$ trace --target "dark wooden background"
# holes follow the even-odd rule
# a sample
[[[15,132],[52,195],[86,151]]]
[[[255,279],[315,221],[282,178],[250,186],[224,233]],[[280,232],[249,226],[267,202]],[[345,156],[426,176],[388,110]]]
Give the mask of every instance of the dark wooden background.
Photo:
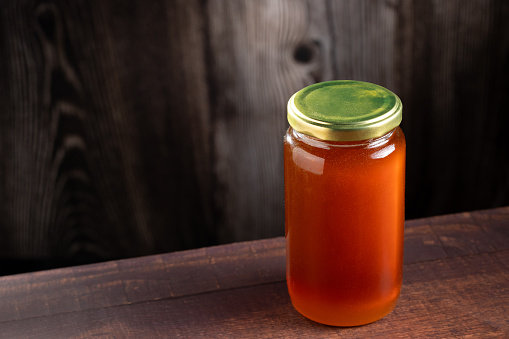
[[[315,82],[336,79],[355,79],[378,83],[398,93],[404,104],[403,126],[408,144],[406,211],[407,219],[509,204],[509,2],[500,0],[389,0],[266,0],[44,1],[0,1],[0,274],[137,256],[284,235],[282,138],[286,129],[286,101],[295,91]]]

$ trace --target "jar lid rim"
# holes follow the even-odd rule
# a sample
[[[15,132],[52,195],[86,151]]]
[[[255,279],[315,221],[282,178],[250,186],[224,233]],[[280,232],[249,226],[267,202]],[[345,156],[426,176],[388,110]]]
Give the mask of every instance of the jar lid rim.
[[[398,96],[382,86],[366,82],[350,80],[334,80],[311,85],[300,90],[291,97],[288,103],[288,121],[295,130],[320,139],[334,141],[345,141],[366,140],[382,136],[397,127],[402,122],[402,103]]]

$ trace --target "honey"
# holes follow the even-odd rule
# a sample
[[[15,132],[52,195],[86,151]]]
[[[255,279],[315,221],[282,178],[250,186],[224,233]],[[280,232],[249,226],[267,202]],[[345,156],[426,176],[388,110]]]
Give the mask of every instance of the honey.
[[[401,120],[401,102],[393,93],[377,85],[352,81],[332,81],[311,86],[295,94],[289,105],[289,120],[291,125],[286,134],[284,142],[285,184],[285,227],[288,289],[294,307],[307,318],[325,324],[339,326],[356,326],[376,321],[389,313],[396,305],[402,284],[405,172],[405,139],[399,124]],[[311,120],[296,123],[291,119]]]

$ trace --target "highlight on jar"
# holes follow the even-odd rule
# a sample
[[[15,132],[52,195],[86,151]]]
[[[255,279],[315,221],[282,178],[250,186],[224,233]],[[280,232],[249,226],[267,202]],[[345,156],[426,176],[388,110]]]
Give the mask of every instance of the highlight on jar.
[[[319,83],[306,87],[292,96],[288,103],[288,120],[290,125],[284,139],[285,230],[286,248],[286,275],[288,289],[294,308],[304,316],[319,323],[336,326],[358,326],[376,321],[390,313],[397,304],[402,284],[403,266],[405,169],[406,144],[404,134],[399,126],[402,120],[402,103],[394,93],[378,85],[359,81],[340,80]]]

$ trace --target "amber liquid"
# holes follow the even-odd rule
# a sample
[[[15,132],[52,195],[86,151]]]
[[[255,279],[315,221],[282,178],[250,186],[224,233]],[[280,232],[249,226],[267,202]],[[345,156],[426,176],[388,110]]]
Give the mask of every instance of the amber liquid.
[[[287,285],[293,305],[300,313],[314,321],[334,326],[356,326],[376,321],[390,312],[395,306],[400,293],[402,277],[404,217],[405,139],[402,130],[398,128],[379,139],[354,143],[344,143],[323,141],[300,134],[290,128],[285,136],[284,149],[285,177],[285,223],[287,275]]]

